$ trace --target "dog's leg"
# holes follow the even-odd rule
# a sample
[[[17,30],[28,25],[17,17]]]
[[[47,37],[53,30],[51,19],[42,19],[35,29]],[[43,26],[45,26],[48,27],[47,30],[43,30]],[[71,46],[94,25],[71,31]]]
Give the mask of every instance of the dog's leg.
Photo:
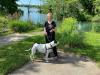
[[[46,62],[50,62],[48,60],[49,53],[49,50],[47,50],[45,58]]]
[[[33,61],[34,61],[35,56],[34,56],[36,52],[36,48],[35,45],[34,45],[31,50],[30,58],[32,62]]]

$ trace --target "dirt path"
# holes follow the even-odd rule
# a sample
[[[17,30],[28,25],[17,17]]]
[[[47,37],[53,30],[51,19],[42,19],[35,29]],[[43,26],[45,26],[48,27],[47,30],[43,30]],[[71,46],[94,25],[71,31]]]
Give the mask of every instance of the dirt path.
[[[26,33],[18,34],[20,33],[15,33],[5,36],[1,36],[0,39],[0,47],[4,45],[6,45],[12,42],[19,41],[28,37],[34,36],[35,35],[39,35],[43,33],[44,32],[34,32],[32,33]]]
[[[61,59],[60,57],[58,61],[56,61],[53,59],[51,59],[49,63],[45,63],[44,61],[40,60],[36,60],[34,63],[30,62],[21,68],[17,70],[12,73],[8,74],[11,75],[100,75],[100,69],[96,66],[95,62],[94,62],[90,60],[86,62],[82,57],[77,56],[73,54],[65,54],[62,52],[60,52]]]

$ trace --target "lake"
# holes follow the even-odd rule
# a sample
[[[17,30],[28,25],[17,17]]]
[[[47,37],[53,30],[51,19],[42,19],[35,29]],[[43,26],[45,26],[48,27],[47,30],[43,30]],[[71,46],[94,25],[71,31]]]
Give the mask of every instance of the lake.
[[[23,14],[24,15],[20,16],[20,20],[26,21],[30,21],[29,20],[36,24],[38,23],[43,24],[45,23],[43,22],[45,22],[47,18],[46,19],[46,14],[44,14],[37,12],[40,10],[36,8],[30,8],[29,12],[30,11],[29,15],[28,12],[28,8],[26,7],[19,7],[19,10],[20,8],[23,12]]]
[[[37,8],[30,8],[29,11],[30,13],[28,15],[28,8],[26,7],[17,7],[23,11],[23,15],[19,17],[21,18],[18,19],[25,21],[29,21],[29,20],[36,24],[38,23],[43,24],[44,24],[44,23],[46,20],[46,14],[44,14],[37,12],[40,10]],[[17,4],[22,5],[41,5],[39,4],[43,5],[44,3],[44,1],[40,0],[18,0],[17,3]]]

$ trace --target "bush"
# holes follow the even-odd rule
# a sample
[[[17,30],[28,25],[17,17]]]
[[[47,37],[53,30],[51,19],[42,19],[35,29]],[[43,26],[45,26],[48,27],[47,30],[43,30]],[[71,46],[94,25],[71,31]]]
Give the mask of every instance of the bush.
[[[97,15],[93,17],[92,20],[94,22],[100,22],[100,15]]]
[[[93,25],[92,30],[94,30],[96,32],[100,32],[100,24],[99,26],[100,20],[100,15],[97,15],[92,18],[92,22],[94,22]]]
[[[33,24],[31,22],[19,21],[12,21],[8,24],[10,24],[12,30],[16,32],[25,32],[29,31],[33,29]]]
[[[100,32],[100,25],[96,25],[98,26],[95,26],[95,30],[96,32]]]
[[[0,17],[0,32],[4,32],[8,27],[8,20],[6,18],[2,17]]]
[[[58,28],[58,31],[57,31],[59,35],[58,38],[60,39],[58,39],[62,45],[66,45],[67,44],[71,47],[77,46],[81,45],[82,41],[82,36],[81,35],[77,30],[77,20],[74,18],[65,18],[62,23]]]
[[[100,32],[100,27],[99,22],[94,22],[92,26],[92,31],[96,32]]]

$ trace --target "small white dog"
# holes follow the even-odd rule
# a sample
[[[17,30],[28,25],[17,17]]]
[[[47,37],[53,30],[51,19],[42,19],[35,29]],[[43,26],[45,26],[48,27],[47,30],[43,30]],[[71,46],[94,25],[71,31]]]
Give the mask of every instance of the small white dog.
[[[59,44],[55,41],[52,41],[52,42],[44,44],[39,44],[35,43],[33,46],[30,50],[31,50],[30,58],[33,62],[34,60],[34,56],[36,52],[37,51],[41,53],[45,53],[45,59],[47,63],[48,61],[48,57],[49,53],[53,51],[52,48],[58,45]]]

